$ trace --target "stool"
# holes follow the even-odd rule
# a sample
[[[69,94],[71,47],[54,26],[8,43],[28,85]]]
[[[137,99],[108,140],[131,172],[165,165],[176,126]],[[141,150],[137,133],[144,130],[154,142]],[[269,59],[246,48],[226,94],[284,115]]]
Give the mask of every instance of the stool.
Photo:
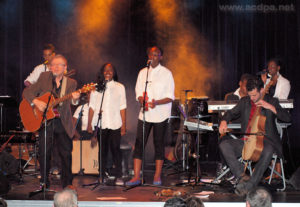
[[[279,176],[282,180],[283,186],[283,188],[278,188],[277,191],[284,191],[286,188],[286,182],[284,172],[283,162],[283,158],[279,158],[276,154],[273,154],[272,158],[272,162],[273,161],[271,166],[269,166],[270,171],[271,169],[270,177],[268,181],[269,184],[271,184],[272,178],[274,173]],[[279,159],[280,162],[281,174],[275,170],[275,166],[278,159]]]

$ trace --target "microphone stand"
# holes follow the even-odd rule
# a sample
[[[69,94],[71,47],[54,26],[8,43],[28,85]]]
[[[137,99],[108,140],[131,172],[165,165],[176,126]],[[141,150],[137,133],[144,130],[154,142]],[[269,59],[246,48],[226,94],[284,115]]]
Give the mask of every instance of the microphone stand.
[[[189,92],[193,92],[193,90],[183,90],[181,91],[185,92],[184,109],[179,108],[183,117],[183,121],[181,118],[181,122],[180,126],[181,128],[180,130],[182,134],[181,142],[182,152],[182,170],[177,170],[177,172],[168,174],[169,175],[179,174],[183,174],[183,173],[187,174],[188,179],[187,183],[185,182],[181,182],[176,184],[176,186],[190,185],[191,173],[192,175],[191,169],[189,165],[189,145],[188,136],[189,132],[185,130],[184,122],[187,121],[189,115],[188,98],[188,94]]]
[[[78,173],[79,176],[81,176],[85,175],[84,170],[86,169],[82,168],[82,140],[83,136],[80,136],[80,169]],[[78,118],[75,125],[75,129],[77,128],[79,121],[82,117],[83,108],[85,104],[82,104],[79,115],[78,114]]]
[[[169,187],[160,186],[156,185],[145,184],[144,179],[144,171],[145,153],[145,127],[146,121],[145,121],[146,103],[146,98],[148,82],[148,77],[149,69],[151,61],[147,65],[147,70],[145,86],[143,101],[142,107],[143,117],[143,126],[142,130],[143,134],[142,141],[142,158],[141,175],[141,183],[137,185],[130,186],[127,188],[123,190],[125,192],[139,186],[150,187],[167,188]]]
[[[197,142],[196,159],[196,173],[195,182],[195,186],[199,184],[200,182],[200,175],[201,173],[199,160],[200,154],[199,156],[200,150],[200,145],[199,147],[200,143],[200,108],[198,105],[197,110],[198,108],[197,125]]]
[[[97,188],[97,187],[101,185],[105,185],[104,181],[103,172],[104,174],[102,163],[102,125],[102,109],[104,97],[106,89],[106,84],[107,82],[105,81],[103,90],[102,95],[100,107],[98,115],[98,118],[96,127],[94,135],[95,136],[98,138],[98,130],[99,132],[99,137],[98,141],[99,145],[98,158],[98,165],[99,177],[97,181],[93,183],[87,184],[83,184],[82,187],[89,186],[95,186],[90,190],[93,190]],[[98,126],[99,125],[101,126]]]
[[[51,82],[53,83],[51,92],[48,98],[47,104],[45,109],[43,113],[42,121],[41,122],[41,127],[44,121],[44,173],[43,177],[44,176],[42,188],[31,192],[29,194],[29,198],[42,192],[43,192],[43,198],[45,201],[46,193],[47,192],[52,192],[56,193],[56,191],[45,188],[47,187],[46,184],[47,181],[46,176],[46,170],[47,162],[46,164],[47,158],[47,122],[48,124],[47,119],[46,117],[50,102],[51,98],[53,94],[54,85],[55,83]],[[53,132],[52,135],[53,137]]]

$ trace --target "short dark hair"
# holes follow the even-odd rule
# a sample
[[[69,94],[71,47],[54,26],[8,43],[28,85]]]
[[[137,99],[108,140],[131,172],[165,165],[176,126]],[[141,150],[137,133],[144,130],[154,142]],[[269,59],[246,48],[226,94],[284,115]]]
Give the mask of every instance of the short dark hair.
[[[262,79],[258,77],[254,77],[249,79],[248,80],[246,85],[247,91],[251,91],[255,89],[257,89],[259,92],[264,86],[264,84],[262,80],[260,80]]]
[[[147,54],[149,54],[149,53],[152,48],[156,48],[160,51],[161,55],[162,56],[163,56],[163,52],[164,52],[162,48],[157,46],[150,46],[152,47],[148,47],[147,50]]]
[[[253,75],[246,73],[242,74],[242,75],[240,79],[240,81],[243,81],[241,82],[246,81],[247,81],[251,78],[253,78]]]
[[[53,44],[49,43],[45,44],[44,43],[43,50],[51,50],[53,54],[54,52],[55,54],[55,48]]]
[[[261,187],[257,187],[248,192],[247,196],[246,197],[246,202],[248,202],[250,206],[251,207],[271,207],[272,205],[272,198],[270,193],[265,189]]]
[[[268,64],[271,62],[275,62],[277,66],[281,66],[280,67],[282,66],[282,62],[281,58],[277,57],[272,57],[274,58],[270,58],[267,63]]]
[[[178,197],[174,197],[169,199],[165,202],[164,207],[187,207],[186,203],[182,198]]]
[[[187,207],[204,207],[204,205],[201,199],[197,197],[193,196],[190,197],[186,199]]]

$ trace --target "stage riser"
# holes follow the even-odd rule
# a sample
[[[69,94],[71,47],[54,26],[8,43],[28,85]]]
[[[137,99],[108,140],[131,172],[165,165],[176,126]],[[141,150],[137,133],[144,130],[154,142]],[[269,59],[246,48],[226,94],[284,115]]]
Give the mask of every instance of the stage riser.
[[[164,206],[164,202],[107,202],[101,201],[103,202],[87,201],[80,201],[79,203],[79,207],[115,207],[119,206],[122,207],[162,207]],[[8,200],[7,202],[8,206],[19,207],[52,207],[53,205],[53,201],[43,201],[37,200],[33,201],[29,200]],[[233,203],[227,202],[204,202],[205,207],[240,207],[245,206],[245,203],[237,202],[231,202]],[[300,203],[273,203],[272,206],[275,207],[299,207]]]

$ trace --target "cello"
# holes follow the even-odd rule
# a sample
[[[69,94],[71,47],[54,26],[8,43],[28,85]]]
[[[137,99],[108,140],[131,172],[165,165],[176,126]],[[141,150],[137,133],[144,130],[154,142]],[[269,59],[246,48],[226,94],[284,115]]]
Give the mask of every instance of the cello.
[[[260,113],[262,108],[260,105],[260,107],[256,107],[256,108],[252,117],[246,129],[246,132],[247,136],[243,138],[245,138],[244,144],[242,152],[242,156],[243,160],[248,160],[253,161],[255,162],[259,160],[261,153],[263,150],[263,141],[265,133],[265,127],[266,117]],[[269,90],[271,86],[276,85],[277,79],[277,75],[276,77],[272,77],[270,81],[266,87],[265,88],[262,95],[261,99],[263,99],[265,95]]]

